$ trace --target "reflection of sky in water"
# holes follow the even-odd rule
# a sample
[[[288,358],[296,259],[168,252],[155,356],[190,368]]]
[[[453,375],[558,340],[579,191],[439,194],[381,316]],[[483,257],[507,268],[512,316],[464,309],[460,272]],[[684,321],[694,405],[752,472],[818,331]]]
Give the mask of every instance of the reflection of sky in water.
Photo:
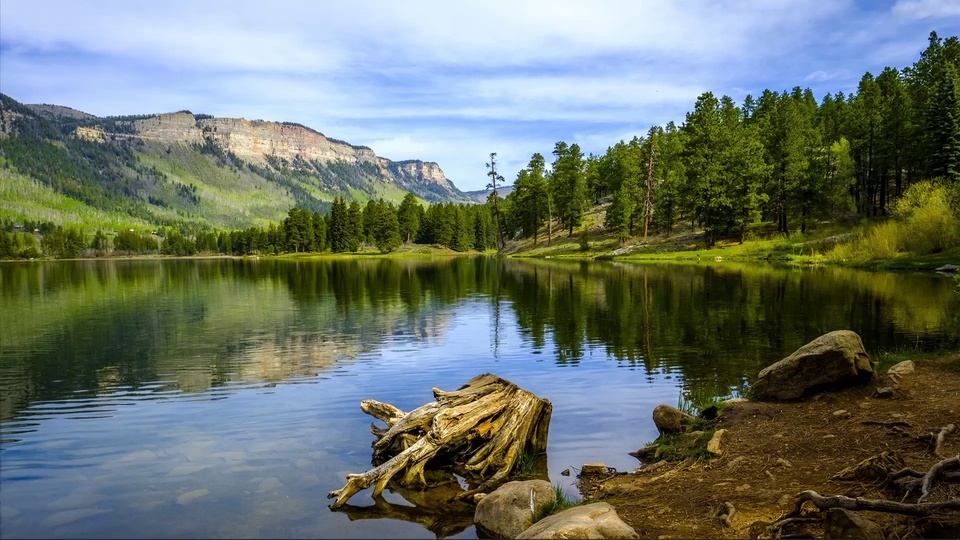
[[[689,314],[668,310],[653,314],[654,329],[677,334],[653,334],[662,362],[618,361],[598,334],[628,331],[623,318],[639,311],[638,298],[628,298],[625,313],[612,313],[620,298],[609,293],[618,281],[602,273],[573,294],[581,303],[555,304],[547,319],[563,326],[564,309],[604,320],[589,340],[580,335],[582,358],[564,365],[550,331],[539,349],[517,318],[532,284],[521,283],[495,307],[486,292],[461,292],[441,302],[427,294],[415,309],[381,295],[357,296],[349,303],[325,289],[292,301],[283,273],[254,280],[208,278],[195,287],[160,296],[150,287],[116,291],[107,279],[106,294],[58,323],[56,313],[85,303],[75,289],[31,296],[4,294],[20,320],[0,319],[6,346],[0,348],[2,391],[24,397],[18,402],[6,396],[0,455],[0,536],[46,537],[432,537],[422,526],[393,519],[350,520],[348,515],[328,511],[326,493],[343,485],[346,475],[370,468],[371,419],[358,408],[361,399],[372,398],[409,410],[432,400],[431,387],[453,390],[480,373],[492,372],[554,402],[547,458],[551,480],[574,494],[573,477],[560,476],[562,470],[596,460],[625,471],[638,465],[628,453],[657,436],[649,414],[657,403],[675,404],[686,373],[710,374],[724,361],[752,370],[779,354],[775,347],[792,349],[800,338],[781,329],[775,346],[755,335],[722,335],[702,343],[680,324]],[[877,306],[876,320],[897,320],[896,294],[868,274],[862,305]],[[667,280],[661,287],[681,292],[654,298],[658,305],[682,304],[690,283]],[[755,317],[770,290],[761,282],[742,294],[759,298],[744,318]],[[798,311],[781,324],[808,331],[810,315]],[[824,291],[824,300],[848,294],[849,280]],[[372,506],[369,490],[353,496],[351,505]],[[556,271],[558,298],[572,278]],[[711,350],[716,344],[740,341],[742,350]],[[392,509],[410,505],[398,495],[386,493]],[[728,334],[728,328],[710,328],[706,317],[703,333]],[[91,361],[97,368],[86,372],[70,362]],[[36,331],[9,341],[10,329]],[[743,322],[753,332],[767,323]],[[641,290],[640,284],[624,283],[623,290]],[[165,313],[159,322],[143,311]],[[747,351],[764,358],[738,359]],[[475,536],[469,526],[456,536]],[[717,298],[713,309],[727,309]],[[625,345],[643,350],[643,342]]]
[[[361,537],[431,536],[419,525],[391,520],[348,521],[347,516],[327,510],[326,492],[341,487],[348,472],[361,472],[370,467],[370,418],[359,410],[359,400],[370,397],[410,410],[432,399],[431,387],[453,390],[477,374],[491,371],[553,401],[554,407],[548,456],[551,478],[575,494],[570,478],[558,475],[562,469],[598,459],[626,471],[638,464],[626,454],[657,435],[649,418],[650,403],[676,402],[676,381],[649,382],[642,368],[620,367],[601,353],[575,367],[555,367],[551,350],[530,354],[508,309],[501,312],[498,358],[491,357],[492,316],[489,302],[473,299],[454,309],[443,332],[424,349],[422,340],[387,340],[380,350],[362,353],[321,370],[319,375],[275,384],[241,383],[194,394],[147,389],[104,394],[82,419],[38,404],[21,413],[20,419],[36,425],[4,432],[22,440],[3,449],[3,536],[189,537],[314,536]],[[261,369],[263,357],[297,366],[298,359],[315,352],[293,348],[280,357],[271,345],[262,350],[247,349],[248,369]],[[353,505],[372,505],[368,490],[351,499]],[[389,493],[388,501],[409,504]],[[472,527],[461,534],[473,535]]]

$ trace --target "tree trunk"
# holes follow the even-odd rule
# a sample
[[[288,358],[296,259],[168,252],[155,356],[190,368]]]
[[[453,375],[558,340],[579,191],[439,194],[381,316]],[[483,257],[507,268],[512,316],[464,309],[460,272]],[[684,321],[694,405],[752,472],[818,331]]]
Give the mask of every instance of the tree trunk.
[[[387,423],[387,430],[372,425],[372,432],[378,437],[374,444],[374,459],[382,464],[362,474],[350,474],[344,487],[328,493],[328,498],[337,498],[331,507],[338,508],[357,492],[375,485],[373,496],[377,499],[393,477],[403,471],[401,484],[426,486],[425,467],[440,453],[444,462],[438,466],[453,465],[460,475],[477,475],[486,480],[478,488],[460,493],[460,498],[490,489],[508,476],[517,460],[523,453],[538,454],[545,452],[552,408],[551,402],[522,389],[510,382],[490,374],[483,374],[472,379],[458,391],[446,392],[433,388],[435,401],[406,413],[389,404],[367,399],[361,403],[361,410]],[[486,479],[488,470],[494,470],[493,475]]]

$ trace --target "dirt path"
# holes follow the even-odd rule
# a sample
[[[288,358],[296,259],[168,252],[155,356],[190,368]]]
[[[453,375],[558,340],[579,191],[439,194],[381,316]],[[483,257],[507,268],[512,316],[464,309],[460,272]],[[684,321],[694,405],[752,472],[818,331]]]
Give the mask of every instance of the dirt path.
[[[960,353],[942,359],[918,361],[915,374],[907,378],[892,399],[879,399],[872,397],[882,378],[867,385],[838,392],[820,394],[800,403],[738,403],[728,407],[715,427],[728,430],[722,455],[705,463],[671,464],[649,472],[640,471],[592,484],[587,477],[580,482],[586,498],[611,502],[622,518],[644,538],[745,538],[763,536],[763,522],[770,524],[794,508],[794,495],[809,488],[823,495],[845,495],[853,497],[890,498],[895,495],[880,489],[880,482],[832,480],[836,472],[887,450],[901,456],[905,466],[925,471],[940,460],[920,437],[954,423],[960,427]],[[924,520],[910,520],[887,514],[863,511],[862,515],[877,522],[896,538],[916,536],[955,537],[960,530],[960,512],[949,512]],[[960,483],[940,486],[929,499],[935,501],[960,496]],[[941,449],[944,457],[960,453],[960,430],[947,437]],[[722,524],[716,513],[729,501],[736,509],[730,528]],[[823,536],[821,524],[804,524],[799,532]]]

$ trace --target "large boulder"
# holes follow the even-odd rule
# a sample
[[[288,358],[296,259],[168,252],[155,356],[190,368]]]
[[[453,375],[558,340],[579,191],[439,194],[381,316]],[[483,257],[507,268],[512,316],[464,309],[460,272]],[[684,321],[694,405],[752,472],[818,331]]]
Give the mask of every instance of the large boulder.
[[[861,339],[855,332],[844,330],[828,333],[808,343],[789,356],[763,369],[752,389],[753,397],[762,400],[790,400],[799,398],[809,391],[823,387],[852,385],[869,381],[874,374],[870,358],[864,349]]]
[[[639,537],[635,530],[620,519],[614,508],[610,504],[602,502],[573,507],[543,519],[522,532],[517,539],[635,539]]]
[[[544,505],[556,501],[556,493],[552,484],[544,480],[530,480],[528,481],[514,481],[506,483],[479,501],[475,512],[474,523],[495,538],[515,538],[533,523],[534,516]]]
[[[683,412],[677,408],[664,404],[660,404],[653,411],[653,419],[656,426],[661,434],[673,434],[683,431],[684,427],[694,420],[692,416]]]

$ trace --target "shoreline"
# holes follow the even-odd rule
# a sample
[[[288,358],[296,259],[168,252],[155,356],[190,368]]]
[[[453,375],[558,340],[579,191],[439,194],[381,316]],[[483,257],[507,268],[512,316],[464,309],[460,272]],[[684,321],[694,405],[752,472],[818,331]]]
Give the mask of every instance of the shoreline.
[[[960,351],[933,358],[916,360],[916,372],[906,377],[891,398],[877,398],[877,388],[889,383],[878,375],[865,385],[824,392],[800,401],[784,402],[745,401],[728,404],[712,428],[727,430],[720,455],[644,465],[632,472],[600,476],[581,475],[579,484],[585,502],[608,502],[642,538],[710,538],[777,537],[771,525],[795,509],[798,494],[811,489],[824,496],[839,495],[879,500],[899,500],[899,496],[878,479],[840,473],[867,459],[884,453],[893,454],[896,466],[925,471],[942,458],[933,454],[924,437],[960,419]],[[862,511],[857,513],[877,524],[887,537],[903,537],[903,533],[921,531],[920,537],[955,537],[960,530],[960,512],[944,511],[922,519],[882,512]],[[789,532],[824,537],[823,520],[809,520]],[[940,456],[949,457],[960,452],[960,435],[954,433],[945,439]],[[932,500],[960,497],[960,484],[940,484]],[[737,509],[733,515],[722,517],[728,504]]]

